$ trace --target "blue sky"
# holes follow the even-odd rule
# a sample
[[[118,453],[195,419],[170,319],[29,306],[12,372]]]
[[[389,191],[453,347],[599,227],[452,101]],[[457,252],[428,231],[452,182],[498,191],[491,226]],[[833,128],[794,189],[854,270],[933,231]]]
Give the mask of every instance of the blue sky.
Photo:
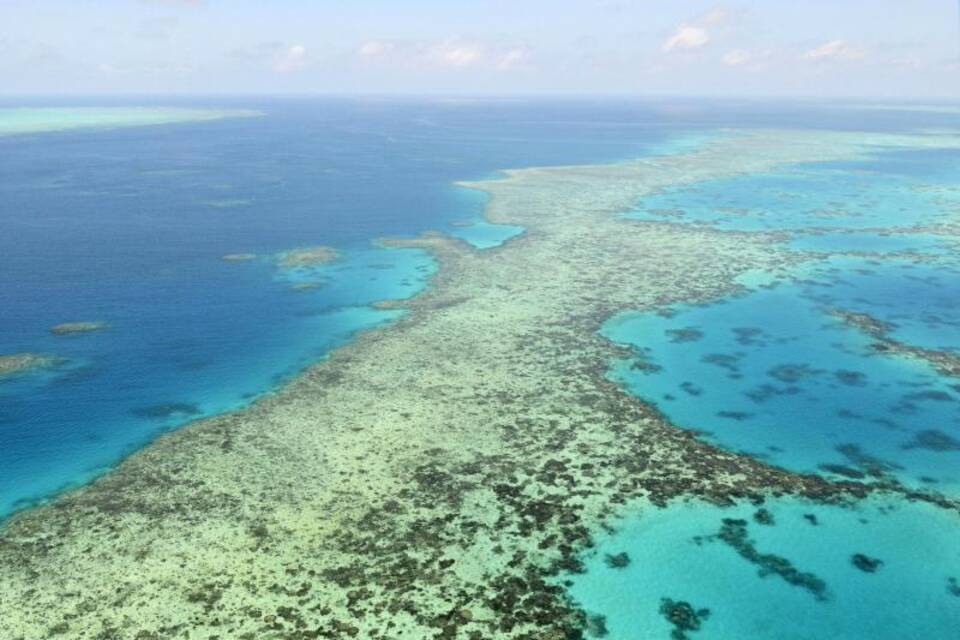
[[[696,0],[313,0],[0,0],[0,92],[7,94],[40,93],[286,93],[587,94],[921,98],[960,98],[960,11],[957,0],[758,0],[707,2]]]

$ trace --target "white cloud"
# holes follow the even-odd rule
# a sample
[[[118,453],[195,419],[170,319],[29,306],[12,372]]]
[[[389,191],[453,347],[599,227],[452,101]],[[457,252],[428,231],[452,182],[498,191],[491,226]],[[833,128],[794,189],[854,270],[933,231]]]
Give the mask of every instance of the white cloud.
[[[662,52],[670,52],[679,49],[697,49],[707,44],[711,40],[706,28],[690,25],[683,24],[663,43]]]
[[[174,17],[160,17],[142,20],[136,33],[138,37],[149,40],[170,40],[173,31],[179,25],[179,20]]]
[[[695,21],[695,24],[706,26],[717,25],[727,21],[730,16],[730,12],[721,8],[717,8],[703,15]]]
[[[148,4],[152,4],[175,7],[198,7],[203,4],[204,0],[141,0]]]
[[[307,52],[305,47],[300,44],[296,44],[290,46],[274,58],[273,69],[279,73],[290,73],[302,70],[306,64]]]
[[[741,49],[728,51],[722,58],[722,62],[726,65],[731,66],[739,66],[748,63],[753,59],[753,55],[751,53]]]
[[[376,40],[372,40],[364,43],[358,50],[360,56],[368,58],[374,58],[382,56],[390,52],[394,49],[394,45],[392,43]]]
[[[806,60],[848,61],[861,60],[866,57],[866,52],[864,49],[851,46],[844,40],[839,39],[827,42],[804,53],[801,57]]]
[[[451,37],[441,40],[431,41],[367,40],[355,50],[355,56],[366,62],[410,69],[448,69],[508,71],[529,67],[530,51],[527,46],[517,44],[489,42]]]
[[[484,57],[484,52],[481,46],[473,44],[453,44],[445,43],[436,49],[435,54],[436,59],[447,66],[462,67],[468,66],[478,62]]]
[[[529,51],[524,47],[510,49],[504,53],[497,64],[498,69],[505,71],[526,65],[529,59]]]
[[[732,14],[723,8],[718,8],[701,15],[692,21],[680,24],[676,29],[664,42],[661,48],[664,53],[680,50],[691,50],[698,49],[716,40],[717,32],[721,35],[730,31],[732,24],[736,22],[739,14]]]

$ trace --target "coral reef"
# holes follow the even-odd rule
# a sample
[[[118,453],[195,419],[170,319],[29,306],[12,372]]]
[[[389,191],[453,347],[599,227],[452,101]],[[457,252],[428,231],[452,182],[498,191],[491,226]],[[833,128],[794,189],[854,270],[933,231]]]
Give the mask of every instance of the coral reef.
[[[686,601],[675,601],[669,598],[663,598],[661,603],[660,612],[674,627],[670,636],[672,640],[689,640],[689,632],[697,631],[701,629],[703,621],[709,618],[710,610],[704,608],[696,609]]]
[[[249,261],[257,259],[257,254],[253,253],[233,253],[231,254],[227,254],[221,257],[224,261],[233,262],[240,262]]]
[[[556,576],[582,567],[578,557],[598,530],[628,503],[654,508],[677,496],[697,496],[717,504],[790,493],[821,501],[843,501],[875,491],[858,483],[792,474],[743,455],[719,450],[667,422],[660,413],[606,378],[609,363],[626,352],[597,333],[601,324],[617,311],[716,299],[738,289],[734,278],[750,270],[779,271],[805,258],[778,250],[775,235],[626,220],[618,216],[644,195],[671,185],[756,171],[792,162],[858,158],[876,146],[936,146],[953,142],[933,136],[888,136],[790,131],[741,132],[691,153],[615,164],[509,170],[502,179],[468,184],[490,192],[488,221],[525,226],[527,232],[490,251],[477,251],[465,242],[436,234],[384,243],[432,251],[440,266],[427,290],[401,304],[408,312],[392,325],[365,333],[242,411],[206,418],[162,436],[99,480],[11,518],[0,530],[0,637],[21,640],[61,635],[69,637],[290,639],[297,638],[506,638],[518,640],[576,638],[599,625],[570,602]],[[823,582],[752,546],[745,523],[724,525],[723,539],[763,568],[823,598]],[[700,627],[705,613],[672,601],[663,607],[680,638]],[[313,265],[336,258],[335,250],[323,247],[284,253],[279,266]],[[173,403],[148,410],[159,417],[191,407]]]
[[[51,332],[55,335],[67,335],[94,332],[106,328],[108,324],[104,321],[79,321],[57,324],[51,328]]]
[[[621,569],[629,566],[631,560],[627,552],[621,552],[616,554],[608,554],[605,558],[605,562],[609,568]]]
[[[729,518],[725,518],[720,531],[716,537],[733,548],[740,556],[757,566],[761,576],[777,575],[789,584],[807,590],[818,600],[825,600],[829,597],[826,583],[820,578],[812,573],[799,571],[787,558],[774,554],[762,553],[757,549],[755,543],[749,536],[747,528],[748,524],[746,520]]]
[[[282,268],[293,268],[313,266],[325,264],[333,261],[339,257],[338,251],[332,247],[324,246],[316,246],[312,247],[300,248],[284,252],[278,256],[277,263]]]
[[[25,352],[23,353],[0,355],[0,377],[11,376],[28,372],[34,370],[48,367],[56,363],[56,358],[47,355],[34,353]]]
[[[875,558],[872,558],[861,553],[855,553],[851,558],[851,563],[858,569],[866,573],[874,573],[883,565],[883,561]]]
[[[890,353],[916,358],[927,362],[943,375],[960,378],[960,354],[950,351],[924,348],[892,339],[888,335],[895,327],[889,323],[885,323],[865,313],[836,309],[834,314],[848,324],[860,330],[877,340],[871,347],[877,352]]]

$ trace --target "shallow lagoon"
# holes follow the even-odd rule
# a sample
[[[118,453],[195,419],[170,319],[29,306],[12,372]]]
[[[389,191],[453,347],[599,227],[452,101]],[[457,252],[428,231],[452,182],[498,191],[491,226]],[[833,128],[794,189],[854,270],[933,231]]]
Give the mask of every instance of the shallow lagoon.
[[[944,305],[952,306],[960,280],[954,272],[940,267],[898,262],[878,264],[846,257],[813,269],[796,281],[763,287],[712,304],[681,306],[657,313],[623,314],[608,322],[602,332],[613,341],[635,346],[639,357],[619,363],[611,374],[638,395],[654,402],[671,420],[684,427],[699,430],[711,441],[797,471],[839,472],[858,479],[874,470],[892,474],[908,484],[935,486],[952,493],[960,489],[960,397],[955,380],[943,377],[925,362],[872,350],[873,339],[832,313],[835,308],[858,310],[902,323],[908,337],[914,338],[924,329],[937,336],[939,327],[923,321]],[[924,445],[932,432],[946,436],[943,448]],[[945,277],[952,288],[943,289]]]
[[[788,245],[791,250],[832,253],[945,253],[956,249],[956,245],[937,235],[918,233],[885,233],[852,232],[848,233],[832,233],[800,235],[791,240]]]
[[[493,224],[481,219],[474,219],[452,231],[451,235],[462,238],[478,249],[486,249],[495,247],[510,239],[519,235],[523,232],[523,227],[516,225]]]
[[[714,180],[665,190],[643,199],[627,217],[640,220],[655,220],[707,224],[723,229],[750,231],[814,228],[835,229],[872,229],[880,227],[899,227],[952,221],[960,202],[960,190],[955,183],[935,179],[931,181],[918,176],[915,164],[908,162],[909,173],[896,173],[890,160],[886,160],[888,171],[872,171],[869,163],[842,165],[838,163],[801,165],[775,173],[745,175],[732,179]],[[946,161],[950,166],[957,166],[957,154],[944,158],[922,152],[890,152],[895,156],[909,156],[913,153],[932,162]]]
[[[479,249],[486,249],[498,246],[504,242],[523,233],[524,227],[517,225],[497,224],[491,223],[484,218],[484,211],[488,202],[488,195],[484,192],[473,189],[459,189],[453,195],[458,205],[457,209],[460,214],[466,217],[452,221],[447,230],[448,234],[462,239]]]
[[[865,314],[886,327],[886,337],[914,347],[952,352],[960,348],[960,274],[955,259],[955,238],[908,226],[956,221],[960,156],[950,151],[883,151],[868,160],[801,165],[778,173],[748,175],[673,188],[645,198],[629,217],[741,230],[821,231],[795,235],[785,248],[829,254],[876,254],[876,258],[837,255],[796,267],[788,277],[769,282],[751,275],[743,279],[747,291],[710,304],[661,309],[658,313],[622,314],[607,323],[603,331],[611,340],[635,346],[639,358],[617,364],[611,374],[640,396],[653,401],[669,418],[718,444],[794,470],[835,473],[859,479],[872,472],[890,473],[906,483],[955,493],[960,487],[960,394],[956,380],[941,375],[925,361],[876,352],[872,336],[844,323],[838,311]]]
[[[748,638],[819,640],[826,638],[869,638],[877,640],[954,637],[960,625],[960,544],[957,537],[958,515],[923,504],[872,499],[854,507],[820,505],[793,499],[767,500],[762,508],[745,502],[727,509],[697,502],[675,502],[663,509],[649,508],[624,520],[613,534],[603,535],[585,560],[586,573],[564,577],[573,581],[568,593],[594,618],[594,637],[606,630],[609,640],[638,640],[648,638],[689,638],[693,640],[742,640]],[[690,605],[695,610],[708,609],[710,613],[700,616],[699,629],[671,636],[677,629],[662,612],[663,598]],[[789,582],[777,569],[786,566],[795,570]],[[784,566],[773,555],[790,563]],[[771,554],[757,562],[757,555]]]
[[[259,115],[257,111],[243,110],[227,110],[192,108],[136,107],[88,107],[84,108],[47,107],[43,108],[0,108],[0,136],[48,132],[90,128],[99,129],[122,127],[133,127],[210,120],[230,117]]]

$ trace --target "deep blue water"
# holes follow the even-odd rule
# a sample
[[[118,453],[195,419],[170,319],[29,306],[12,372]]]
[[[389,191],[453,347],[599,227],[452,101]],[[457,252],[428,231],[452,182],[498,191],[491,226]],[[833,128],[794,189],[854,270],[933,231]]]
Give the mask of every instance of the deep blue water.
[[[428,229],[441,229],[487,248],[523,230],[483,222],[484,194],[454,187],[454,181],[483,178],[507,167],[617,160],[696,144],[697,122],[680,128],[655,104],[499,101],[476,104],[371,100],[228,101],[206,106],[234,106],[261,110],[264,117],[110,130],[82,130],[0,138],[0,353],[42,352],[64,359],[55,371],[0,381],[0,517],[63,487],[90,479],[163,431],[192,419],[241,406],[362,330],[390,320],[395,314],[367,307],[374,300],[409,296],[423,286],[435,266],[423,252],[376,249],[370,241],[381,236],[411,236]],[[344,258],[304,276],[278,270],[275,256],[286,249],[322,244],[336,247]],[[91,320],[109,322],[107,330],[84,335],[52,336],[48,330],[57,323]],[[249,252],[261,256],[250,262],[225,262],[222,255]],[[305,277],[320,287],[305,290],[290,287]]]

